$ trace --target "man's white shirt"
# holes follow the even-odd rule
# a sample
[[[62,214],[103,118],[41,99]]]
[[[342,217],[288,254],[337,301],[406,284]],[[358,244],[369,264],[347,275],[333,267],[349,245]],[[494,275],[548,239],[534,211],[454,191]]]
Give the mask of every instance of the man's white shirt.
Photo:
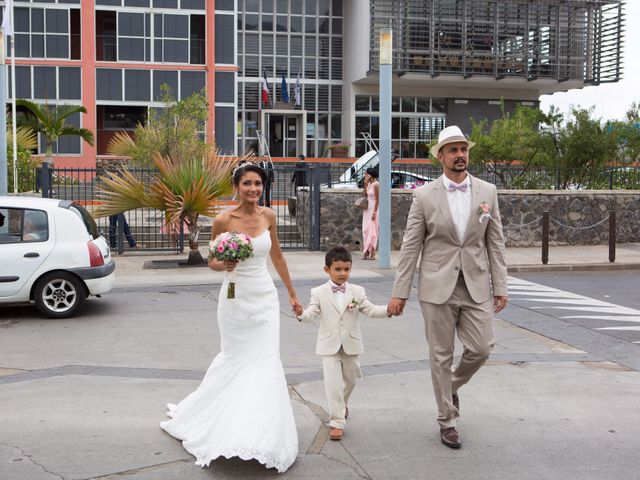
[[[471,182],[469,174],[460,185],[467,185],[467,190],[464,192],[457,190],[450,192],[449,187],[454,183],[443,174],[443,180],[449,207],[458,237],[460,242],[464,241],[464,237],[471,212]]]

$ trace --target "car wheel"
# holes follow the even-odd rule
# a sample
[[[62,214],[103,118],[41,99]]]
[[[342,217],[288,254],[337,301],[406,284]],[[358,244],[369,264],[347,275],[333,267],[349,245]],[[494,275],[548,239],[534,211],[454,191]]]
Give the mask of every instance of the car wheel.
[[[65,318],[73,316],[79,309],[82,305],[86,297],[84,285],[81,280],[71,274],[64,272],[52,272],[42,277],[36,284],[34,294],[34,300],[39,311],[44,315],[51,318]]]

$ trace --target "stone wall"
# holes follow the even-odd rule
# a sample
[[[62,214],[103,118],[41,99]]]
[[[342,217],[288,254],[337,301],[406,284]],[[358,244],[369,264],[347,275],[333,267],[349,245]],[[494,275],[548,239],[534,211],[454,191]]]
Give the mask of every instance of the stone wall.
[[[541,242],[541,224],[543,211],[549,211],[550,221],[550,245],[603,244],[608,243],[609,211],[616,210],[618,243],[640,242],[640,192],[636,191],[498,191],[505,239],[508,246],[539,246]],[[352,250],[360,250],[362,246],[362,211],[353,205],[362,190],[321,189],[320,243],[322,251],[333,245],[341,244]],[[412,190],[392,190],[391,233],[392,249],[400,248],[412,195]]]

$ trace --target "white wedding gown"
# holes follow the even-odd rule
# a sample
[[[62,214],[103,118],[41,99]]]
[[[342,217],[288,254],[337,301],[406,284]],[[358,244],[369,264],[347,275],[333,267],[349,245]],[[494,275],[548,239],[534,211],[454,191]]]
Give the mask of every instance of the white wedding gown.
[[[222,284],[217,315],[221,339],[221,351],[214,359],[207,371],[200,386],[177,405],[169,404],[168,416],[172,419],[161,423],[161,427],[172,436],[181,440],[185,449],[196,458],[196,465],[205,466],[218,457],[239,457],[244,460],[255,459],[269,468],[275,468],[280,472],[286,471],[295,460],[298,452],[297,432],[279,351],[279,325],[280,315],[277,291],[265,263],[271,247],[270,236],[266,230],[253,239],[254,256],[238,265],[234,299],[227,299],[227,278]]]

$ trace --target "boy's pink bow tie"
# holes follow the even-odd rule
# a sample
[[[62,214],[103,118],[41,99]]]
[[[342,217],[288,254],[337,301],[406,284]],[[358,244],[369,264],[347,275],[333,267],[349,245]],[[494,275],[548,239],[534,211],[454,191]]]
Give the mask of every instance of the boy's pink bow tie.
[[[334,285],[331,286],[332,292],[336,293],[336,292],[340,291],[339,292],[345,293],[345,285],[343,284],[338,286]]]
[[[461,191],[462,193],[466,193],[468,186],[467,184],[461,184],[451,183],[448,188],[448,192],[453,192],[457,190]]]

